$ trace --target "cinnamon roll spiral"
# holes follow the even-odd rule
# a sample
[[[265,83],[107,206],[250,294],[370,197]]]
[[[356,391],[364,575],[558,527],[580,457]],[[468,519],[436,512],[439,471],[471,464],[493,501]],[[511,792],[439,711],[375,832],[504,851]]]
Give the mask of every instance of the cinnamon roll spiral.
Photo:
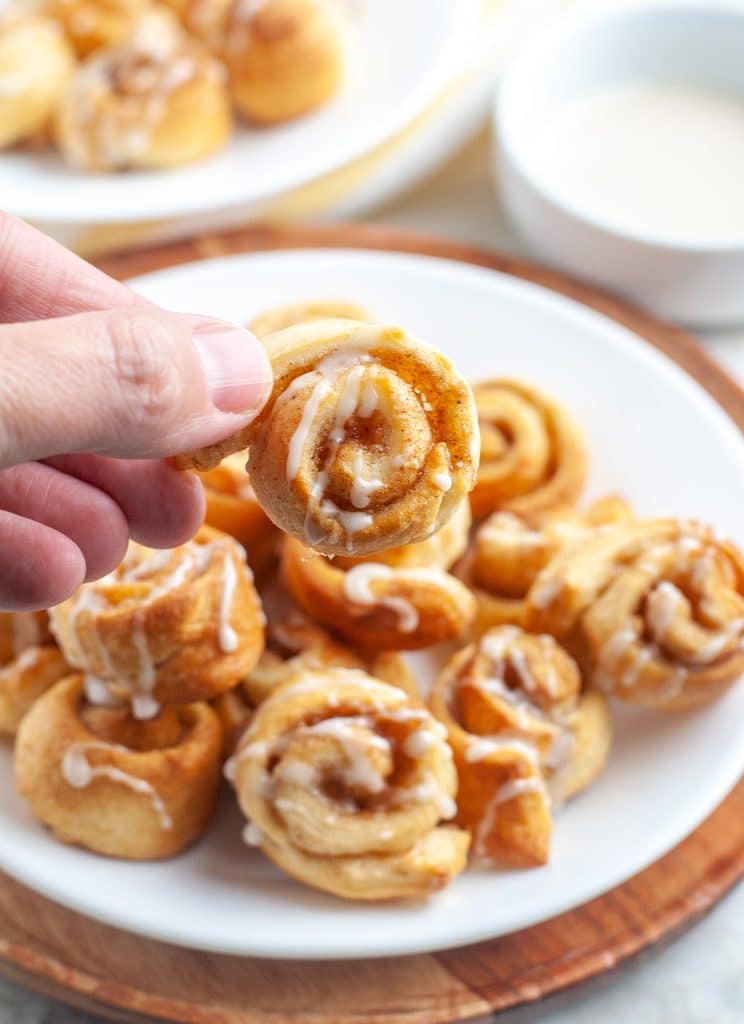
[[[156,714],[159,705],[211,698],[230,687],[254,667],[263,649],[263,614],[242,549],[232,538],[204,526],[192,541],[174,550],[154,551],[132,543],[121,566],[102,580],[83,585],[75,595],[50,611],[51,624],[60,647],[70,663],[95,677],[103,688],[116,697],[131,700],[135,717],[146,718]]]
[[[628,702],[673,709],[696,706],[713,700],[744,673],[744,556],[732,543],[718,538],[711,528],[692,520],[658,519],[625,524],[595,534],[563,549],[538,576],[527,597],[527,627],[544,630],[564,640],[596,686]]]
[[[369,649],[415,650],[464,635],[472,623],[477,608],[469,589],[453,576],[438,568],[391,567],[380,562],[365,561],[345,570],[329,559],[315,554],[293,538],[287,537],[282,548],[282,572],[287,588],[305,613],[336,631],[349,641]]]
[[[284,684],[259,708],[230,767],[240,805],[250,823],[245,834],[246,841],[260,846],[271,860],[290,875],[311,886],[348,899],[375,900],[425,896],[449,883],[465,866],[468,843],[467,832],[439,824],[455,813],[456,774],[442,728],[424,708],[414,706],[402,691],[354,670],[339,669],[309,674]]]
[[[482,451],[477,483],[471,498],[474,516],[479,519],[497,510],[505,510],[528,518],[575,503],[584,485],[587,469],[587,452],[582,432],[569,414],[559,404],[537,389],[517,380],[496,379],[474,386],[474,391],[480,426]]]
[[[495,512],[476,531],[472,546],[457,568],[457,575],[472,589],[478,604],[476,629],[479,633],[496,625],[507,623],[524,626],[526,621],[526,601],[529,590],[539,573],[563,546],[598,527],[632,520],[632,509],[622,498],[611,496],[596,501],[583,511],[565,508],[531,522],[511,512]]]
[[[456,654],[437,679],[430,698],[431,711],[446,726],[459,777],[457,822],[473,831],[475,857],[516,867],[530,867],[548,861],[552,828],[551,799],[562,801],[590,785],[605,765],[611,743],[611,724],[604,697],[594,692],[582,694],[578,665],[551,637],[530,635],[513,626],[501,626],[488,631],[479,641]]]
[[[127,708],[94,707],[85,702],[85,678],[80,674],[63,679],[37,701],[20,724],[15,749],[15,773],[18,792],[27,802],[33,815],[61,840],[107,856],[139,860],[172,857],[198,838],[207,826],[215,804],[220,777],[222,732],[218,717],[206,703],[167,708],[147,723],[134,719]]]
[[[397,328],[336,320],[294,326],[264,339],[274,368],[274,390],[259,418],[232,439],[176,461],[182,467],[206,468],[230,452],[250,446],[249,472],[258,499],[277,526],[326,554],[366,555],[383,549],[423,540],[444,525],[473,486],[479,447],[475,410],[470,389],[444,357],[416,342]]]

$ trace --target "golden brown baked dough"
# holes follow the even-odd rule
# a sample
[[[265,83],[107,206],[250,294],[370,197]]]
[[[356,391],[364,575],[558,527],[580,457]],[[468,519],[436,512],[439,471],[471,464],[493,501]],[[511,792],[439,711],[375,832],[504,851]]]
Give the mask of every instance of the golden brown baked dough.
[[[249,472],[258,500],[278,527],[327,554],[361,555],[426,539],[448,521],[474,484],[479,448],[475,409],[470,390],[446,358],[412,339],[398,328],[339,320],[290,327],[265,338],[274,373],[274,391],[255,422],[230,439],[174,461],[181,468],[208,468],[233,451],[250,447]]]
[[[30,139],[45,130],[55,108],[60,93],[73,75],[75,67],[74,54],[59,25],[50,18],[32,14],[20,15],[13,17],[7,16],[0,21],[0,148],[5,148]]]
[[[479,519],[497,510],[507,510],[529,518],[576,502],[584,485],[587,469],[587,452],[582,432],[567,411],[541,391],[520,381],[509,379],[496,379],[475,386],[473,390],[478,410],[482,448],[478,481],[471,497],[474,516]]]
[[[335,640],[324,630],[311,624],[287,622],[271,624],[266,631],[266,647],[258,663],[234,688],[218,696],[214,703],[225,730],[228,749],[232,749],[250,720],[256,707],[288,679],[305,672],[337,667],[363,669],[365,665],[361,657]]]
[[[53,644],[54,640],[49,630],[49,619],[46,611],[39,612],[0,613],[0,665],[7,664],[30,647]]]
[[[200,474],[206,497],[206,508],[205,523],[234,537],[245,548],[248,564],[259,579],[274,561],[278,547],[280,533],[258,503],[245,468],[248,453],[237,453],[226,459],[213,469]]]
[[[204,526],[192,541],[176,549],[155,552],[132,542],[121,566],[104,579],[83,585],[73,597],[51,610],[49,619],[61,649],[71,664],[97,677],[104,688],[117,697],[131,699],[135,717],[146,718],[156,713],[160,704],[209,699],[232,686],[255,666],[263,648],[263,614],[242,549],[231,537]]]
[[[255,668],[234,688],[218,696],[213,704],[221,719],[225,732],[227,752],[232,752],[257,707],[287,680],[310,671],[319,671],[331,668],[348,668],[366,670],[374,677],[404,690],[412,699],[420,700],[418,682],[403,657],[392,651],[385,651],[365,657],[340,643],[327,632],[316,625],[299,621],[272,624],[267,629],[266,648]]]
[[[233,101],[238,111],[246,118],[264,124],[274,124],[305,114],[326,102],[338,89],[343,75],[346,44],[346,21],[342,5],[335,0],[233,0],[221,25],[221,54],[228,67]]]
[[[131,33],[138,19],[150,5],[150,0],[42,0],[42,8],[63,26],[66,34],[80,56],[86,56],[98,49],[119,43]]]
[[[472,546],[456,569],[457,574],[472,590],[479,605],[474,631],[479,634],[496,625],[507,623],[525,626],[527,593],[538,574],[564,545],[598,527],[631,520],[634,513],[624,498],[609,496],[594,502],[585,511],[564,508],[539,517],[532,523],[512,512],[498,512],[491,515],[477,530]]]
[[[232,129],[232,118],[222,65],[183,33],[174,17],[164,10],[148,10],[137,22],[131,35],[115,46],[94,53],[82,65],[61,97],[56,120],[56,139],[65,158],[79,168],[100,171],[153,168],[183,165],[211,155],[227,141]]]
[[[342,555],[335,556],[333,565],[345,569],[350,569],[365,562],[378,562],[394,568],[432,568],[447,570],[457,561],[467,548],[472,520],[469,502],[464,500],[446,523],[432,535],[420,542],[391,548],[366,556],[351,557]]]
[[[286,537],[282,546],[282,574],[287,587],[297,603],[304,612],[340,634],[348,640],[369,650],[391,649],[408,650],[418,649],[465,635],[472,622],[477,608],[471,592],[458,580],[441,569],[393,567],[376,562],[364,562],[347,570],[337,566],[335,561],[316,554],[293,538]]]
[[[47,611],[42,612],[0,613],[0,735],[14,735],[21,719],[36,699],[59,679],[72,671],[56,647],[50,633]]]
[[[11,736],[15,734],[22,719],[36,700],[59,680],[70,674],[72,670],[58,649],[53,645],[29,647],[11,661],[0,668],[0,736]]]
[[[59,682],[35,703],[20,725],[15,750],[15,773],[18,792],[28,803],[31,813],[62,840],[108,856],[138,860],[172,857],[200,837],[210,819],[216,799],[220,775],[222,732],[218,717],[206,703],[166,709],[149,722],[137,722],[125,708],[97,708],[85,704],[83,675],[77,674]]]
[[[257,845],[284,871],[306,884],[348,899],[373,900],[423,897],[449,883],[465,866],[469,836],[460,829],[439,825],[455,812],[454,796],[457,782],[451,752],[443,738],[444,731],[424,708],[414,705],[402,691],[354,670],[338,669],[306,674],[283,684],[257,711],[230,766],[240,805],[250,823],[245,833],[246,842]]]
[[[671,709],[692,707],[714,700],[744,673],[744,557],[732,542],[719,539],[713,529],[692,520],[656,519],[617,525],[567,545],[538,576],[528,595],[526,613],[527,628],[547,631],[558,637],[570,648],[595,686],[629,702]]]
[[[552,827],[549,792],[560,802],[590,785],[604,767],[611,744],[611,723],[604,698],[595,692],[580,695],[581,680],[578,667],[550,636],[532,636],[510,625],[491,629],[479,641],[456,654],[437,679],[429,702],[434,715],[445,724],[457,767],[459,781],[457,822],[473,831],[475,856],[515,867],[535,866],[548,861]]]
[[[279,306],[267,310],[254,319],[249,325],[249,329],[257,336],[261,338],[275,332],[298,324],[330,319],[344,319],[362,322],[374,322],[375,317],[362,307],[344,300],[315,300]]]

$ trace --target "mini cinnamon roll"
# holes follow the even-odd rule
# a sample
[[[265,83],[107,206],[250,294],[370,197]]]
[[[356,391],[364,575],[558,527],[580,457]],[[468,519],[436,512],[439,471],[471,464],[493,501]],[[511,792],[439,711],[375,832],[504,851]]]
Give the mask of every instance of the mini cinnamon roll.
[[[211,698],[229,688],[254,668],[263,648],[263,613],[242,548],[232,538],[204,526],[192,541],[174,550],[153,551],[132,542],[120,567],[103,579],[83,585],[70,599],[50,610],[51,625],[60,647],[71,664],[94,676],[117,698],[131,700],[135,718],[148,718],[157,713],[159,705]]]
[[[374,322],[375,317],[362,307],[344,300],[316,300],[285,305],[267,310],[254,319],[249,325],[249,329],[257,336],[261,338],[290,326],[330,319],[343,319],[364,322]]]
[[[453,515],[474,484],[479,447],[475,410],[470,390],[446,358],[407,336],[398,328],[336,320],[290,327],[265,338],[274,373],[274,390],[262,412],[250,426],[224,442],[176,460],[179,467],[205,469],[229,453],[249,446],[249,473],[258,499],[277,526],[325,554],[367,555],[383,549],[421,541],[440,529]]]
[[[257,711],[230,766],[240,806],[250,823],[244,834],[247,843],[258,845],[277,866],[301,882],[349,900],[380,900],[424,897],[448,884],[465,866],[469,838],[465,831],[440,824],[455,813],[456,774],[443,729],[424,708],[414,705],[402,691],[354,670],[339,669],[307,674],[283,684]]]
[[[538,574],[564,545],[599,527],[631,520],[633,516],[632,508],[621,497],[609,496],[595,502],[584,511],[566,508],[542,517],[532,523],[510,512],[495,512],[477,530],[472,546],[457,568],[457,574],[472,590],[479,605],[475,628],[478,634],[497,625],[508,623],[525,626],[527,593]]]
[[[50,18],[30,13],[26,15],[6,16],[0,23],[0,148],[6,148],[31,139],[45,131],[56,106],[59,95],[73,75],[75,67],[74,54],[59,25]]]
[[[732,542],[720,539],[711,528],[692,520],[654,519],[625,524],[598,532],[565,547],[537,577],[527,596],[526,620],[529,628],[544,630],[560,638],[572,651],[595,686],[625,701],[667,709],[694,707],[714,700],[744,674],[744,556]]]
[[[346,42],[346,20],[342,5],[335,0],[233,0],[221,22],[221,54],[229,70],[232,97],[237,110],[245,117],[261,124],[275,124],[303,115],[325,103],[337,90],[343,77]]]
[[[200,474],[206,497],[206,508],[205,523],[234,537],[245,549],[248,563],[257,577],[261,577],[274,560],[278,549],[279,533],[258,502],[245,469],[247,453],[231,455],[213,469]]]
[[[394,568],[382,563],[367,561],[345,570],[329,559],[315,554],[293,538],[286,537],[282,547],[282,574],[288,589],[303,611],[352,642],[368,649],[415,650],[464,635],[472,623],[476,609],[475,600],[467,587],[454,577],[440,569]]]
[[[150,0],[42,0],[43,9],[63,26],[65,32],[79,55],[84,57],[96,50],[119,43],[131,33],[138,19],[150,5]]]
[[[177,854],[201,836],[213,812],[220,778],[222,732],[218,717],[206,703],[167,708],[149,722],[136,721],[126,708],[96,708],[85,703],[85,678],[78,673],[59,682],[35,703],[20,725],[15,750],[15,775],[18,792],[27,802],[32,814],[61,840],[110,857],[138,860],[167,858]]]
[[[56,137],[63,155],[73,165],[87,170],[106,171],[176,166],[203,159],[222,147],[232,132],[232,118],[222,65],[182,32],[176,21],[165,11],[153,10],[140,17],[132,34],[116,46],[99,51],[85,61],[61,97],[56,120]]]
[[[581,693],[581,679],[577,665],[550,636],[533,636],[509,625],[487,631],[480,641],[459,652],[443,670],[433,688],[429,703],[434,714],[446,727],[458,771],[459,785],[457,822],[473,831],[475,857],[517,868],[545,864],[549,856],[552,827],[551,800],[566,800],[588,786],[604,768],[611,744],[611,723],[604,698],[595,692]]]
[[[587,452],[582,432],[573,419],[559,404],[540,391],[519,381],[508,379],[497,379],[474,386],[480,426],[482,450],[478,481],[471,497],[474,517],[479,519],[497,510],[504,510],[530,518],[575,503],[584,486],[587,469]]]

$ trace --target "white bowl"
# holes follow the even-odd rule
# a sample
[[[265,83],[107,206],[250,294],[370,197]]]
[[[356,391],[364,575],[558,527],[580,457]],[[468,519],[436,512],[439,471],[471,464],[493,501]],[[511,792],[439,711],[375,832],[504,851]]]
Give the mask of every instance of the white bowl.
[[[722,326],[744,321],[744,236],[724,244],[702,244],[693,240],[672,241],[615,226],[565,200],[538,165],[534,139],[565,104],[598,88],[641,80],[706,86],[744,96],[744,6],[723,0],[663,1],[649,4],[583,8],[561,18],[522,50],[505,75],[496,103],[497,143],[495,161],[504,204],[517,230],[547,261],[629,298],[664,317],[697,326]]]

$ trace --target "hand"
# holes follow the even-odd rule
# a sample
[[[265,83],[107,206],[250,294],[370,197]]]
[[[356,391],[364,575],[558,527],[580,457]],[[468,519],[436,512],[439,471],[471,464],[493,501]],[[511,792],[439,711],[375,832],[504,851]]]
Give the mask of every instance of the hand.
[[[161,311],[22,222],[0,212],[0,610],[27,610],[47,607],[65,599],[83,582],[107,574],[122,560],[129,537],[155,548],[183,544],[197,530],[204,513],[203,491],[197,478],[174,471],[163,458],[217,441],[246,425],[259,412],[271,388],[271,368],[262,345],[247,331],[216,320]]]

